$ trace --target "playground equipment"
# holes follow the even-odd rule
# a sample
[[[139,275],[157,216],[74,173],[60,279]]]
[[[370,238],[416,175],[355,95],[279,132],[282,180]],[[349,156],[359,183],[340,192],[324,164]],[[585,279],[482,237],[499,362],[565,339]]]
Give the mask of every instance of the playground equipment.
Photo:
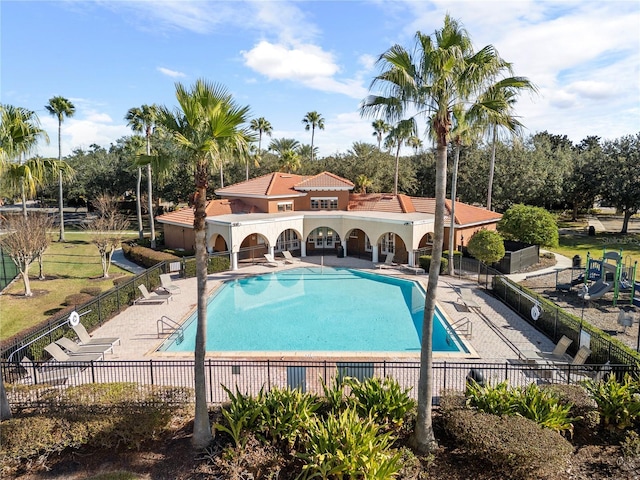
[[[640,282],[634,282],[634,286],[633,291],[631,296],[632,298],[632,305],[640,307]],[[639,332],[639,336],[640,338],[640,334]]]
[[[614,251],[607,252],[604,248],[602,259],[599,260],[590,258],[590,253],[587,253],[587,259],[584,273],[571,282],[572,286],[585,282],[594,281],[595,283],[591,285],[586,293],[581,292],[579,295],[582,299],[587,294],[589,299],[594,300],[602,297],[607,293],[613,290],[613,305],[616,305],[622,292],[630,292],[630,304],[640,305],[640,299],[636,299],[635,292],[640,288],[635,280],[637,271],[637,260],[632,264],[629,255],[623,264],[623,260],[622,249],[618,252]]]

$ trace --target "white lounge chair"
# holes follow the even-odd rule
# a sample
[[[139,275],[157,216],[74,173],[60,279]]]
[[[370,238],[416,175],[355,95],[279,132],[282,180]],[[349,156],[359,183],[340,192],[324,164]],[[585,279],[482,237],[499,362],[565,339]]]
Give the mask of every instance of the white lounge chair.
[[[78,337],[79,339],[79,343],[81,346],[102,345],[108,345],[113,346],[121,343],[120,338],[116,337],[91,337],[82,323],[78,323],[77,325],[70,325]]]
[[[20,382],[36,384],[43,383],[55,385],[64,384],[70,378],[81,372],[84,369],[76,365],[70,366],[58,366],[52,367],[44,366],[38,369],[32,360],[25,356],[20,363],[21,367],[26,371],[26,377]]]
[[[394,261],[394,255],[389,253],[386,257],[384,262],[380,263],[376,263],[376,267],[381,269],[395,266],[397,265]]]
[[[460,298],[462,302],[467,308],[469,310],[474,309],[481,310],[480,306],[473,297],[473,293],[470,289],[464,288],[460,290]]]
[[[282,251],[282,254],[284,258],[284,262],[290,264],[297,263],[301,261],[299,258],[293,257],[293,256],[290,252],[285,250],[286,251]]]
[[[538,360],[543,360],[570,361],[570,357],[565,353],[573,341],[564,335],[557,343],[552,352],[532,351],[522,351],[522,357],[529,362],[534,362]]]
[[[175,294],[181,293],[180,287],[177,286],[172,283],[171,276],[168,274],[161,274],[160,276],[161,284],[161,288],[168,293]]]
[[[95,354],[101,354],[103,355],[110,351],[113,352],[113,345],[80,345],[69,338],[63,337],[55,341],[55,343],[62,347],[70,356],[78,355]]]
[[[58,362],[88,362],[101,360],[103,358],[103,354],[95,354],[77,355],[71,356],[64,352],[60,346],[54,343],[52,343],[43,348],[53,357],[53,359]]]
[[[264,256],[266,260],[266,264],[269,266],[277,267],[280,265],[278,261],[277,262],[272,254],[264,254]]]
[[[134,305],[141,304],[148,304],[161,303],[167,300],[167,304],[171,298],[172,294],[170,293],[160,293],[154,292],[150,293],[144,284],[140,284],[138,287],[144,297],[134,300]]]

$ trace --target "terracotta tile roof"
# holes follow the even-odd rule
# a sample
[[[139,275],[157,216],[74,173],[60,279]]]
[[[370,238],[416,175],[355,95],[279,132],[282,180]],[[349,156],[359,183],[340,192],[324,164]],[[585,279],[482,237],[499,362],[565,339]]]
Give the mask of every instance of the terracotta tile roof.
[[[293,187],[298,183],[309,177],[294,174],[290,174],[279,172],[269,174],[232,185],[216,190],[215,193],[220,196],[240,196],[244,195],[251,196],[259,196],[264,197],[268,196],[301,195]]]
[[[373,211],[395,213],[406,213],[403,209],[402,203],[397,196],[389,194],[351,194],[347,210],[352,211]]]
[[[351,181],[338,176],[332,173],[326,171],[308,178],[302,181],[294,187],[298,190],[304,190],[341,189],[353,189],[354,185]]]
[[[258,208],[246,204],[238,199],[222,199],[218,200],[213,200],[208,203],[206,207],[206,216],[216,216],[228,214],[253,213],[259,213]],[[156,220],[163,223],[179,224],[192,226],[194,219],[193,209],[189,206],[181,209],[158,216]]]

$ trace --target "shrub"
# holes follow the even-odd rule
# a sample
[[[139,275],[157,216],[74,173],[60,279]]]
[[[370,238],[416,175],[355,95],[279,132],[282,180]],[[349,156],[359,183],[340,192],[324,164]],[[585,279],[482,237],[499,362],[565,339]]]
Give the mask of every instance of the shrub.
[[[504,214],[497,226],[498,230],[506,239],[518,241],[530,244],[551,247],[558,247],[558,230],[556,220],[553,215],[546,210],[540,207],[527,206],[522,204],[517,204],[508,209]]]
[[[469,253],[478,260],[488,265],[498,261],[504,257],[505,253],[504,242],[499,233],[489,230],[480,230],[475,232],[469,241],[467,247]]]
[[[424,269],[428,273],[429,271],[432,257],[428,255],[424,255],[419,257],[419,263],[420,267]],[[441,259],[440,274],[445,274],[447,270],[448,266],[448,259],[443,257]]]
[[[122,246],[125,257],[134,262],[142,266],[149,268],[159,263],[166,261],[171,262],[180,260],[174,255],[155,250],[135,244],[123,243]]]
[[[403,390],[395,379],[387,377],[383,380],[373,377],[361,382],[354,378],[347,378],[346,383],[351,389],[350,395],[355,398],[355,409],[361,417],[370,417],[380,425],[391,425],[398,426],[402,424],[407,414],[415,408],[415,401],[409,397],[410,388]]]
[[[230,266],[229,259],[225,257],[216,256],[214,257],[209,257],[208,262],[207,273],[217,273],[217,272],[229,270]],[[196,273],[196,262],[194,258],[184,260],[184,269],[183,274],[185,278],[195,277]]]
[[[585,387],[598,406],[603,425],[607,429],[612,431],[628,429],[640,423],[640,380],[632,378],[629,374],[625,374],[622,382],[618,382],[615,376],[610,376],[606,382],[597,382],[589,380],[584,383]]]
[[[80,290],[80,293],[84,293],[90,295],[93,297],[99,296],[102,291],[103,290],[99,287],[85,287]]]
[[[600,417],[596,403],[588,394],[584,387],[578,385],[556,384],[549,384],[541,387],[543,390],[552,392],[561,404],[570,405],[569,416],[574,419],[574,438],[588,443],[598,432],[597,431],[600,421]]]
[[[573,449],[569,442],[558,433],[541,427],[531,420],[518,416],[500,416],[464,409],[457,409],[454,414],[443,416],[445,429],[456,444],[465,449],[467,454],[476,462],[489,464],[501,478],[531,479],[557,475],[565,471]]]

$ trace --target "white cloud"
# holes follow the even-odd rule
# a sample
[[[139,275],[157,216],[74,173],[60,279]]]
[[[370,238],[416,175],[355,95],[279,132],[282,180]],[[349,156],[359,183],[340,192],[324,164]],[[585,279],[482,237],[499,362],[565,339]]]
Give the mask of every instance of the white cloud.
[[[157,67],[157,70],[163,74],[172,78],[180,78],[187,77],[185,73],[169,69],[162,67]]]

